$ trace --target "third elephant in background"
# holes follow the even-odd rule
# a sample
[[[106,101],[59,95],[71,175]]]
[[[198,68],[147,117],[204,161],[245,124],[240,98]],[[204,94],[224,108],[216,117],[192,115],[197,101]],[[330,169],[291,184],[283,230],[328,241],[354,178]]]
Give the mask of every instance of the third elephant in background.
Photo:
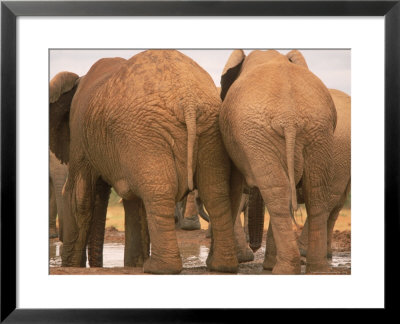
[[[332,240],[334,227],[340,212],[344,206],[349,194],[351,185],[351,97],[344,92],[334,89],[330,89],[329,91],[334,101],[337,113],[337,124],[334,135],[333,146],[333,177],[330,186],[329,209],[329,216],[327,222],[327,255],[328,259],[332,258]],[[249,218],[250,246],[255,249],[260,248],[263,232],[264,210],[264,203],[259,191],[256,188],[251,191],[249,205]],[[272,269],[276,261],[276,248],[271,227],[268,228],[264,267],[266,269]],[[307,256],[308,234],[308,222],[307,218],[298,241],[301,255]],[[297,186],[297,202],[300,204],[304,203],[301,181]]]
[[[339,214],[345,203],[350,191],[351,185],[351,97],[344,92],[334,89],[329,90],[334,102],[337,112],[337,124],[334,135],[333,150],[333,177],[330,187],[329,216],[327,222],[327,254],[328,258],[332,258],[332,242],[333,230]],[[300,251],[303,256],[307,254],[308,236],[308,220],[306,220],[302,233],[299,239],[299,243]]]

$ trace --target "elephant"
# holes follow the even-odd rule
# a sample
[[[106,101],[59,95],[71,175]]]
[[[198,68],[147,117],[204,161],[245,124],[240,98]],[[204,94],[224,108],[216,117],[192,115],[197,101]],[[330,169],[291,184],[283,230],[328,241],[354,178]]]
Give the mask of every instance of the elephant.
[[[64,243],[62,257],[62,266],[84,266],[84,255],[90,226],[98,221],[93,216],[93,206],[104,201],[103,194],[112,186],[134,211],[131,222],[137,225],[142,217],[146,218],[151,244],[151,255],[143,264],[143,272],[174,274],[183,270],[174,227],[174,206],[190,191],[197,188],[213,224],[213,238],[206,264],[211,271],[237,272],[238,262],[234,247],[232,216],[237,208],[241,192],[237,189],[238,177],[223,144],[218,122],[221,101],[211,77],[191,59],[176,50],[149,50],[140,53],[127,60],[120,58],[107,58],[97,61],[83,78],[71,72],[60,72],[50,81],[50,148],[60,160],[68,163],[69,173],[63,196],[67,210],[65,214],[69,221],[64,222]],[[142,226],[131,226],[140,234]]]
[[[60,241],[63,242],[63,239],[65,212],[64,208],[65,204],[62,197],[62,191],[68,175],[68,166],[60,162],[56,156],[50,150],[49,155],[49,190],[50,194],[49,203],[49,215],[50,239],[58,236]],[[93,222],[90,230],[90,234],[88,240],[88,259],[90,267],[101,267],[103,263],[103,253],[104,229],[106,217],[106,211],[109,195],[108,191],[103,192],[103,197],[97,199],[97,203],[94,208],[93,213],[95,215],[95,219],[101,220],[101,222]],[[59,232],[57,235],[56,222],[57,213],[58,214],[59,224]],[[85,257],[85,264],[86,262],[86,255]]]
[[[333,178],[332,180],[329,205],[329,216],[327,222],[327,254],[328,258],[332,258],[332,239],[334,227],[339,214],[345,203],[351,188],[351,97],[344,92],[334,89],[330,89],[329,91],[333,99],[337,113],[337,124],[334,135],[333,148]],[[301,254],[307,256],[308,234],[308,221],[306,220],[300,237],[298,241]]]
[[[300,274],[300,255],[292,225],[293,211],[297,209],[296,185],[301,181],[302,191],[308,213],[308,244],[306,272],[311,273],[328,271],[327,250],[327,228],[326,224],[329,213],[329,186],[332,176],[331,166],[332,162],[333,135],[336,125],[336,109],[329,91],[319,78],[310,71],[301,53],[295,49],[286,55],[274,50],[263,51],[255,50],[246,56],[243,50],[234,50],[226,63],[221,78],[221,94],[222,104],[219,119],[220,128],[224,144],[231,159],[243,177],[243,184],[251,188],[258,188],[271,216],[271,227],[276,245],[276,262],[271,271],[276,274]]]
[[[51,151],[49,154],[49,234],[50,238],[54,238],[59,237],[60,241],[64,240],[62,236],[63,220],[62,195],[61,196],[62,190],[64,185],[68,174],[68,170],[67,166],[59,162],[59,161]],[[57,213],[59,220],[59,235],[57,232],[56,223]]]

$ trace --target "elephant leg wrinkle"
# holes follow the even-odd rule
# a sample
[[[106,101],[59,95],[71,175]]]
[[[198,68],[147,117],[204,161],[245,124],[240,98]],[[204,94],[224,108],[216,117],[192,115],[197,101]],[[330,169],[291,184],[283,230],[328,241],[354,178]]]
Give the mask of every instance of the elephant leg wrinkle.
[[[310,210],[308,220],[308,238],[307,261],[306,272],[311,273],[325,272],[329,271],[329,265],[327,259],[327,222],[328,212],[324,210],[324,208],[309,207],[308,210]]]
[[[278,217],[271,215],[271,222],[273,234],[275,240],[277,251],[276,263],[273,268],[272,273],[277,274],[301,274],[300,254],[297,245],[295,234],[292,229],[292,220],[288,217]]]
[[[229,195],[233,192],[229,188],[230,171],[229,164],[230,164],[228,156],[224,154],[224,149],[222,141],[217,135],[219,129],[215,129],[211,134],[199,138],[199,145],[197,177],[197,182],[199,195],[202,199],[205,207],[209,214],[210,221],[212,226],[212,238],[210,251],[207,260],[207,266],[210,271],[214,271],[234,273],[238,272],[238,262],[236,246],[235,246],[231,199]],[[240,200],[240,194],[236,197]]]
[[[301,272],[300,254],[297,246],[296,237],[292,227],[292,220],[290,214],[289,207],[286,212],[282,209],[283,203],[278,201],[278,198],[275,197],[276,205],[267,200],[267,206],[270,216],[269,237],[267,243],[269,244],[266,248],[266,257],[263,266],[268,268],[272,267],[272,273],[277,274],[300,274]],[[274,251],[273,242],[276,244],[276,252]]]
[[[68,222],[73,229],[68,230],[66,233],[72,233],[72,237],[66,237],[66,242],[70,242],[71,245],[67,249],[63,248],[63,266],[82,267],[86,267],[86,246],[88,242],[88,236],[92,222],[93,212],[95,205],[95,198],[92,194],[91,188],[96,184],[96,179],[92,178],[91,172],[90,172],[84,168],[78,171],[71,170],[66,185],[65,198],[69,204],[69,210],[66,214],[69,218]]]
[[[272,274],[301,274],[301,263],[299,250],[297,244],[295,232],[293,230],[293,225],[290,210],[290,193],[289,182],[286,177],[286,185],[280,186],[273,182],[280,178],[275,178],[266,178],[270,181],[267,185],[259,185],[260,191],[267,208],[270,215],[270,222],[268,231],[268,235],[266,251],[266,255],[263,266],[267,269],[272,267]],[[274,251],[273,242],[276,244],[276,252]]]
[[[151,256],[144,263],[143,268],[144,272],[158,274],[176,274],[181,272],[183,267],[178,245],[175,229],[174,213],[175,205],[174,199],[171,199],[161,202],[158,198],[151,201],[144,201],[146,207],[147,215],[148,227],[151,245]]]
[[[216,226],[212,223],[211,231],[212,229],[211,244],[210,249],[208,257],[206,261],[207,266],[210,271],[222,272],[235,273],[238,271],[238,266],[237,249],[235,245],[233,229],[233,225],[230,226],[230,230],[225,231],[217,230],[218,226]],[[230,235],[226,235],[227,232]]]
[[[331,160],[328,155],[324,160],[321,155],[324,154],[318,144],[318,149],[314,149],[314,154],[305,161],[304,181],[303,188],[308,219],[308,241],[306,263],[306,272],[311,273],[329,272],[329,265],[327,259],[327,222],[329,215],[329,199],[330,189],[329,185],[332,179],[331,166]]]

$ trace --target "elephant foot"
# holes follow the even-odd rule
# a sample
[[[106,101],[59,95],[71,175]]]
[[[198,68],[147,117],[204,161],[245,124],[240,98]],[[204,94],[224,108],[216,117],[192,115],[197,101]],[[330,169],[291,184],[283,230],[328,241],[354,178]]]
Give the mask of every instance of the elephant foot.
[[[299,248],[300,254],[302,257],[306,257],[307,255],[307,250],[304,248],[301,247]],[[327,254],[327,258],[328,260],[332,260],[332,251],[328,251]]]
[[[206,261],[207,267],[209,271],[219,272],[236,273],[237,273],[239,264],[236,256],[234,255],[231,257],[222,257],[214,256],[216,255],[210,253]]]
[[[67,261],[62,260],[62,267],[86,267],[86,257],[83,261],[83,257],[75,257],[69,260],[65,260]]]
[[[248,247],[244,247],[246,248],[239,250],[237,255],[239,264],[240,263],[249,262],[254,260],[254,254],[252,250]]]
[[[182,270],[182,260],[179,258],[174,259],[167,262],[165,260],[152,256],[149,258],[144,262],[143,269],[145,273],[160,274],[179,274]]]
[[[322,261],[324,262],[315,263],[311,263],[307,262],[306,267],[306,273],[312,274],[325,273],[330,272],[330,268],[328,263],[326,262],[328,261]]]
[[[82,250],[75,250],[72,244],[63,243],[62,248],[62,267],[86,267],[86,249]]]
[[[267,270],[271,270],[275,267],[277,260],[276,261],[276,256],[269,255],[267,256],[266,256],[264,261],[263,264],[263,269]]]
[[[189,217],[187,217],[182,219],[181,225],[181,229],[184,230],[200,230],[201,227],[198,215],[193,215]]]
[[[273,274],[290,274],[288,275],[295,274],[300,274],[301,272],[301,270],[300,259],[299,262],[293,263],[289,263],[277,262],[272,271]]]

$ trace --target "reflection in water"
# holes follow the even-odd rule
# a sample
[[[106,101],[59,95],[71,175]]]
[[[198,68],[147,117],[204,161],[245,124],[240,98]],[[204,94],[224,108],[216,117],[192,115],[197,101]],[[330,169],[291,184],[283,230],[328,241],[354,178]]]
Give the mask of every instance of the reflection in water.
[[[103,267],[124,267],[124,245],[117,243],[108,243],[104,244],[103,253]],[[61,260],[62,242],[57,242],[50,245],[50,267],[57,267],[61,266]],[[89,267],[89,263],[87,262],[86,266]]]
[[[200,246],[196,244],[192,244],[190,245],[184,245],[180,247],[180,250],[184,268],[193,268],[206,266],[206,261],[209,251],[209,249],[205,246]],[[104,244],[103,255],[103,267],[124,267],[124,245],[119,243],[108,243]],[[338,267],[351,269],[351,252],[334,252],[331,264],[333,268]],[[57,267],[61,266],[61,257],[62,243],[58,242],[50,244],[50,267]],[[256,252],[255,259],[263,261],[265,251],[265,247],[262,247]],[[305,266],[303,266],[304,270],[305,270]],[[89,266],[87,262],[87,267]]]
[[[206,261],[208,254],[209,250],[207,247],[194,244],[190,245],[185,245],[180,247],[180,252],[182,259],[184,268],[193,268],[197,267],[206,266]]]
[[[115,243],[106,243],[108,244],[104,244],[103,253],[103,267],[124,267],[124,246],[123,244]],[[89,267],[89,263],[87,261],[87,267]]]
[[[334,252],[333,254],[331,263],[332,267],[338,267],[351,268],[351,252]]]
[[[60,267],[61,265],[61,256],[62,244],[61,242],[57,242],[55,243],[51,243],[50,246],[49,257],[49,261],[50,267]]]
[[[204,266],[207,264],[205,262],[208,255],[209,249],[204,246],[192,245],[181,247],[181,254],[183,262],[183,266],[186,268],[190,268]],[[108,243],[104,244],[103,253],[103,267],[124,267],[124,245],[119,243]],[[61,257],[62,243],[58,242],[50,244],[50,267],[61,267]],[[86,266],[89,267],[88,261]]]

